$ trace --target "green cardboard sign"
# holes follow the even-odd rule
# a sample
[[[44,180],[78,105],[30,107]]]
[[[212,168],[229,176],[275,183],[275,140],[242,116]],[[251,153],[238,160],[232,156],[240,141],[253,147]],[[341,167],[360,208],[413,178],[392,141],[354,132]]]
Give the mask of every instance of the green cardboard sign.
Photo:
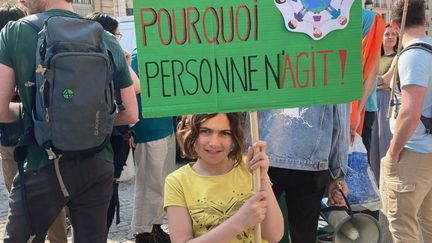
[[[351,0],[350,5],[344,5],[350,0],[224,0],[214,1],[192,0],[184,1],[134,0],[134,8],[143,112],[144,117],[156,117],[185,114],[258,110],[274,108],[302,107],[316,104],[343,103],[360,98],[362,94],[361,41],[361,1]]]

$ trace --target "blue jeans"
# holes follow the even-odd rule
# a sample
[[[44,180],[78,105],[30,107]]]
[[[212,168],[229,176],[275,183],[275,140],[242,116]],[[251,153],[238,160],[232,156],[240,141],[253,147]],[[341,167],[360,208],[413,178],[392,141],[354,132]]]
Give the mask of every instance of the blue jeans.
[[[61,175],[70,194],[66,199],[62,193],[55,173],[54,164],[50,165],[35,171],[30,171],[25,173],[25,181],[28,212],[24,211],[21,196],[21,186],[19,182],[20,175],[15,178],[9,200],[9,208],[4,241],[6,243],[14,242],[18,243],[27,242],[30,236],[32,230],[36,237],[33,242],[45,242],[45,236],[49,227],[53,222],[63,207],[67,205],[70,211],[71,222],[74,230],[74,242],[78,242],[82,243],[91,242],[101,243],[107,240],[106,220],[108,207],[112,193],[113,169],[113,164],[104,160],[90,158],[92,159],[60,161],[60,167]],[[30,215],[31,230],[27,220],[27,213]]]

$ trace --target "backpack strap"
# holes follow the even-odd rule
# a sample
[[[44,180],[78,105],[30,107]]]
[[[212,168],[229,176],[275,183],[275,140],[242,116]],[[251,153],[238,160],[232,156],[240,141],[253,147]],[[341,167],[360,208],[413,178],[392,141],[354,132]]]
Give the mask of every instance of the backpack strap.
[[[30,231],[30,237],[27,241],[31,243],[36,236],[33,229],[31,222],[30,214],[27,203],[26,189],[25,180],[24,165],[24,161],[27,156],[27,149],[29,145],[36,144],[35,138],[34,138],[32,129],[27,129],[24,133],[20,138],[17,145],[15,146],[14,153],[14,159],[17,163],[18,170],[22,204],[26,222],[29,227]]]
[[[24,162],[27,156],[27,150],[28,146],[36,144],[33,129],[29,128],[24,131],[15,147],[14,152],[14,159],[17,163],[21,193],[21,198],[26,220],[30,230],[30,237],[27,242],[32,242],[35,236],[31,222],[29,211],[27,204],[26,188],[25,183]],[[41,14],[33,14],[20,19],[19,21],[24,23],[28,25],[32,28],[38,33],[40,32],[43,26],[44,22],[44,18],[42,18]],[[32,80],[35,80],[35,76],[34,71],[32,75]]]
[[[417,43],[410,45],[405,48],[398,54],[399,56],[399,57],[405,52],[412,49],[421,49],[430,53],[431,55],[432,53],[432,46],[428,44],[424,43],[420,42],[422,43]],[[400,81],[399,74],[398,72],[397,75],[397,86],[399,91],[401,91]]]
[[[422,43],[417,43],[410,45],[405,48],[399,53],[399,57],[405,52],[412,49],[421,49],[428,52],[432,55],[432,45],[426,43],[420,42]],[[425,133],[428,134],[432,135],[432,118],[428,118],[422,115],[420,119],[426,129]],[[401,88],[399,72],[398,74],[397,72],[396,77],[397,87],[399,91],[400,92],[401,92]],[[396,106],[396,108],[401,104],[396,99],[396,102],[389,104],[392,106]],[[395,117],[396,119],[398,113],[398,109],[396,109],[395,110]]]
[[[27,24],[35,30],[36,32],[40,32],[42,30],[45,20],[45,19],[42,15],[44,14],[42,13],[37,13],[39,14],[35,14],[27,16],[19,20],[20,21]]]
[[[26,222],[29,227],[30,231],[30,236],[27,242],[32,242],[36,236],[31,223],[30,213],[28,207],[27,202],[26,187],[25,183],[24,162],[26,158],[28,153],[27,148],[31,145],[37,144],[35,139],[34,134],[33,128],[27,128],[21,136],[14,150],[14,159],[17,163],[18,170],[22,204]],[[32,28],[38,33],[43,29],[44,19],[41,13],[38,14],[30,15],[20,19],[19,21],[24,23],[28,25]],[[32,80],[35,81],[35,71],[32,75]]]
[[[113,74],[114,92],[116,104],[118,108],[118,109],[122,111],[126,109],[122,101],[121,92],[121,87],[120,89],[121,82],[120,73],[117,66],[114,61],[113,55],[112,55],[111,51],[108,50],[108,54],[110,58],[114,73]]]

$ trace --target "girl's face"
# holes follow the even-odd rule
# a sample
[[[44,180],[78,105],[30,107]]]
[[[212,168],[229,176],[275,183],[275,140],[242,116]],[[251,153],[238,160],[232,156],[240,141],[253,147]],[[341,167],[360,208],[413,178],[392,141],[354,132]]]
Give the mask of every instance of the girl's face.
[[[395,31],[391,27],[387,27],[385,30],[383,39],[383,43],[384,47],[388,47],[393,48],[396,44],[397,39],[397,35]]]
[[[225,114],[217,114],[215,117],[211,118],[202,124],[200,128],[198,137],[197,141],[195,145],[195,149],[199,159],[203,162],[208,163],[214,165],[230,161],[228,160],[228,155],[232,149],[233,143],[231,135],[231,130],[229,120]]]

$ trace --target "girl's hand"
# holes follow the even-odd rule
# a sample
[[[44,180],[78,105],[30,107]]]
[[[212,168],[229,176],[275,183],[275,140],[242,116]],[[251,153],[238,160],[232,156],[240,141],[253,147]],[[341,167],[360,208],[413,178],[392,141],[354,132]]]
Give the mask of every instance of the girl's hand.
[[[242,228],[245,229],[251,228],[260,223],[264,220],[267,212],[268,196],[267,192],[263,191],[260,191],[247,200],[239,210],[234,216],[239,224],[243,226]]]
[[[250,170],[253,171],[259,168],[260,172],[261,180],[267,179],[268,177],[269,161],[266,154],[266,142],[262,141],[258,141],[252,146],[254,147],[249,147],[247,153],[247,159],[249,167]],[[255,148],[258,152],[254,155],[254,150]]]

